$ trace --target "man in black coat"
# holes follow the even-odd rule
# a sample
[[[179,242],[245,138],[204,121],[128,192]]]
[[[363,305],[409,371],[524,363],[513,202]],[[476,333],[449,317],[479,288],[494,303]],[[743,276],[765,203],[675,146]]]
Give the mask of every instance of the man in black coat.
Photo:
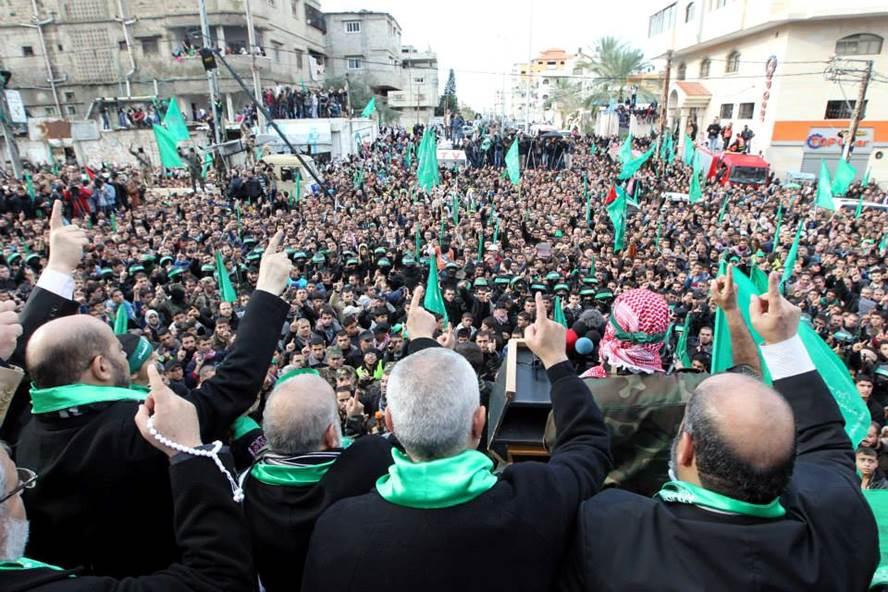
[[[231,486],[212,459],[180,452],[166,447],[150,434],[147,426],[149,419],[159,433],[180,445],[207,450],[201,443],[200,430],[194,405],[177,396],[164,385],[157,371],[153,368],[151,397],[148,404],[140,406],[134,422],[147,445],[155,447],[169,459],[167,468],[174,507],[176,541],[184,560],[147,576],[118,580],[108,577],[82,576],[75,570],[68,570],[38,562],[23,556],[27,535],[27,518],[21,492],[34,483],[34,476],[25,469],[17,469],[4,450],[0,448],[0,528],[0,588],[6,592],[180,592],[252,591],[255,587],[248,544],[249,536],[240,508],[233,499]],[[135,552],[152,553],[150,546],[131,549]],[[223,452],[220,456],[223,463],[230,460]]]
[[[566,329],[548,319],[542,298],[537,296],[537,322],[527,330],[527,344],[544,365],[552,386],[551,397],[560,436],[548,464],[529,462],[511,465],[499,476],[492,474],[493,462],[476,450],[485,422],[485,408],[479,405],[478,381],[468,362],[460,355],[437,345],[432,337],[436,324],[434,317],[421,307],[423,288],[416,289],[407,322],[411,353],[395,366],[387,386],[386,422],[407,453],[393,452],[394,464],[369,494],[340,501],[321,516],[316,524],[304,570],[303,592],[335,590],[339,592],[373,589],[389,591],[538,591],[551,589],[574,528],[578,504],[598,490],[611,466],[607,433],[599,410],[571,366],[565,352]],[[343,536],[353,530],[360,525],[356,536]]]
[[[879,559],[877,532],[871,509],[861,493],[853,452],[840,411],[797,334],[801,311],[779,295],[777,274],[772,274],[768,294],[750,305],[751,324],[766,342],[761,351],[779,394],[752,377],[729,373],[712,376],[698,386],[690,400],[673,448],[672,465],[676,475],[653,499],[614,489],[608,490],[582,504],[575,547],[564,573],[563,590],[648,590],[660,592],[694,590],[867,590]]]
[[[166,490],[170,483],[163,457],[141,439],[131,419],[145,394],[129,390],[129,369],[122,347],[108,326],[89,316],[79,315],[49,322],[35,333],[27,349],[27,367],[33,386],[31,393],[34,416],[21,435],[16,460],[41,474],[36,486],[26,492],[25,501],[32,507],[30,557],[67,568],[84,566],[88,573],[116,576],[148,574],[178,559],[171,526],[174,507]],[[288,307],[280,297],[289,276],[290,263],[280,246],[282,235],[279,231],[271,241],[262,258],[257,285],[240,326],[233,349],[217,369],[216,375],[186,397],[197,409],[204,441],[224,438],[235,419],[252,406],[263,383]],[[147,553],[135,552],[136,548],[152,550]]]
[[[269,398],[264,411],[263,425],[267,448],[250,470],[244,482],[246,514],[252,535],[253,553],[261,582],[267,592],[300,590],[304,561],[316,520],[328,508],[341,499],[366,494],[392,463],[391,444],[380,436],[362,436],[349,445],[342,437],[336,396],[329,384],[312,369],[301,369],[292,378],[282,377]],[[355,398],[348,405],[356,405]]]

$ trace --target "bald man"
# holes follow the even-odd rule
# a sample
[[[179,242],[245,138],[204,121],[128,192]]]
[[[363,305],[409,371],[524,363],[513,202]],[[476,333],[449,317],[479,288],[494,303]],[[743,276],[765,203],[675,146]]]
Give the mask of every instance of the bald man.
[[[314,369],[298,369],[283,375],[276,385],[265,407],[263,425],[267,448],[246,476],[244,488],[246,494],[245,509],[252,534],[254,557],[262,584],[268,592],[300,590],[304,562],[316,520],[326,509],[341,499],[361,495],[370,490],[392,463],[391,446],[386,439],[376,436],[365,436],[350,443],[342,438],[336,397],[330,385]],[[342,533],[346,537],[356,533]]]
[[[143,440],[131,419],[147,393],[142,389],[130,389],[131,369],[122,345],[107,325],[85,314],[50,321],[35,332],[25,354],[31,381],[32,418],[21,434],[16,460],[41,475],[36,486],[24,495],[30,512],[31,530],[28,557],[65,568],[85,567],[86,573],[118,577],[143,575],[165,567],[180,558],[173,533],[173,509],[166,458]],[[276,346],[277,337],[289,307],[280,297],[289,277],[290,263],[280,245],[282,235],[278,232],[263,254],[256,291],[252,294],[233,348],[213,377],[184,397],[196,406],[203,442],[225,439],[232,423],[255,402]]]
[[[765,339],[760,351],[774,381],[775,390],[753,378],[737,374],[718,374],[703,381],[693,392],[672,447],[671,480],[651,499],[615,489],[606,491],[582,504],[575,546],[565,569],[562,590],[654,590],[658,592],[697,590],[867,590],[878,561],[878,539],[872,512],[860,493],[851,444],[844,430],[843,417],[797,333],[800,311],[779,295],[777,274],[771,275],[768,295],[754,299],[749,309],[754,329]]]

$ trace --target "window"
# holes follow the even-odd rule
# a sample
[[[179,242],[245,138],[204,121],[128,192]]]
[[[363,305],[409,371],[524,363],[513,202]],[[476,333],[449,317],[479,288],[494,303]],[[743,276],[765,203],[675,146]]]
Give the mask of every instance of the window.
[[[734,104],[722,104],[720,107],[720,119],[731,119],[733,116]]]
[[[118,49],[122,51],[128,50],[127,49],[127,44],[125,40],[120,40],[118,43]]]
[[[76,100],[75,93],[72,91],[65,91],[64,94],[64,98],[66,102],[73,102]]]
[[[727,0],[711,0],[711,9],[714,10],[721,8],[727,5]]]
[[[325,18],[323,13],[317,8],[306,3],[304,3],[305,18],[306,24],[326,34],[327,31]]]
[[[267,5],[272,8],[275,8],[276,4],[276,0],[267,0]]]
[[[345,21],[345,33],[361,33],[361,21]]]
[[[695,14],[695,2],[689,2],[685,9],[685,18],[684,22],[687,23],[691,22],[694,18]]]
[[[677,74],[676,76],[677,80],[685,80],[686,78],[686,64],[684,63],[680,63],[677,69]]]
[[[701,78],[707,78],[709,77],[711,61],[707,57],[701,61],[700,65],[699,76]]]
[[[51,106],[47,106],[49,107],[44,107],[44,112],[45,116],[55,116],[57,115],[56,108]]]
[[[282,44],[272,41],[273,59],[275,63],[281,63],[281,52]]]
[[[156,37],[141,39],[140,42],[143,55],[154,55],[159,53],[158,37]]]
[[[735,73],[739,71],[740,59],[740,53],[735,50],[730,53],[727,58],[725,72],[728,73]]]
[[[62,44],[57,44],[57,49],[59,52],[63,52],[64,50],[64,48]]]
[[[65,109],[66,114],[71,116],[75,116],[77,115],[77,111],[76,106],[71,105],[67,105],[66,104]]]
[[[649,26],[648,37],[652,37],[673,28],[675,21],[675,11],[676,5],[673,3],[662,10],[650,16],[649,21]]]
[[[836,55],[875,55],[881,53],[883,38],[876,35],[864,33],[847,36],[838,40],[836,43],[835,51]]]
[[[422,77],[417,77],[413,79],[416,84],[423,84],[424,82],[424,78]]]
[[[297,48],[294,51],[294,58],[296,62],[296,67],[298,71],[303,70],[304,50]]]
[[[361,58],[358,56],[352,56],[346,57],[347,63],[347,70],[358,70],[362,68],[361,62]]]
[[[738,119],[744,120],[748,120],[753,118],[754,108],[754,103],[750,102],[748,103],[740,103],[738,111]]]
[[[291,0],[291,13],[294,19],[298,20],[298,16],[299,0]]]
[[[853,113],[854,108],[856,104],[855,100],[848,101],[844,100],[830,100],[827,103],[824,119],[850,119]],[[861,117],[865,117],[865,113],[868,101],[864,101],[863,109],[864,113],[861,114]]]
[[[23,56],[28,57],[35,56],[34,51],[32,46],[23,46],[22,48],[22,52]]]

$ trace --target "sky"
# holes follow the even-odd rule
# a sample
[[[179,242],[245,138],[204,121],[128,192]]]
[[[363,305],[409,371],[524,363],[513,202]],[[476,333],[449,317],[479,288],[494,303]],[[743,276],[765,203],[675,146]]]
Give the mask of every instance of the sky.
[[[573,54],[580,48],[589,49],[598,37],[609,35],[616,36],[636,47],[643,48],[646,37],[649,12],[666,1],[650,0],[633,0],[630,9],[622,10],[600,0],[450,0],[446,2],[432,2],[428,0],[321,0],[324,12],[366,10],[391,13],[402,28],[402,44],[414,46],[421,50],[431,49],[438,54],[439,84],[442,90],[450,68],[454,68],[459,101],[478,111],[493,108],[497,90],[509,89],[511,65],[528,60],[530,49],[534,55],[545,49],[559,48]]]

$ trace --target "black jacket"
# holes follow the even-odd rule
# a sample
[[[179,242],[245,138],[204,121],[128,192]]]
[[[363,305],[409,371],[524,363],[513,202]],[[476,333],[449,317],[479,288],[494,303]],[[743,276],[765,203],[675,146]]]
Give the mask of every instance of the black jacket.
[[[24,492],[31,525],[27,557],[66,568],[86,567],[87,573],[117,577],[148,574],[178,560],[172,529],[172,508],[165,456],[145,442],[133,421],[139,403],[132,401],[117,401],[99,411],[63,419],[57,414],[36,415],[23,431],[17,454],[17,462],[41,475],[35,487]],[[263,382],[288,305],[281,299],[258,290],[252,296],[232,350],[214,376],[186,397],[196,406],[204,443],[225,438],[233,421],[253,404]]]
[[[574,529],[577,505],[598,490],[611,467],[607,432],[600,412],[568,361],[548,369],[554,412],[560,435],[549,463],[529,462],[514,464],[505,469],[496,485],[472,501],[443,509],[419,510],[388,503],[375,490],[363,496],[343,500],[328,510],[317,522],[305,566],[302,590],[306,592],[335,590],[339,592],[377,590],[388,592],[483,591],[499,590],[540,592],[551,588]],[[428,338],[409,343],[411,352],[423,347]]]
[[[377,479],[386,473],[392,463],[391,446],[386,439],[376,436],[368,436],[357,439],[349,448],[344,450],[320,482],[313,486],[291,487],[264,484],[249,476],[245,481],[245,509],[253,541],[253,554],[262,584],[268,592],[298,591],[302,578],[304,562],[315,523],[322,513],[339,500],[364,494],[372,489]]]
[[[109,577],[72,577],[78,572],[69,570],[60,571],[47,568],[16,570],[0,570],[0,588],[5,592],[184,592],[250,591],[255,588],[248,542],[248,533],[241,509],[233,500],[229,484],[211,459],[196,457],[175,458],[167,469],[174,507],[176,539],[184,561],[147,576],[117,580]],[[131,546],[130,551],[135,554],[150,554],[152,549],[139,546]]]
[[[797,458],[791,482],[781,501],[788,515],[777,520],[716,513],[691,505],[668,503],[615,489],[608,490],[581,505],[576,543],[566,569],[564,590],[602,591],[649,590],[660,592],[702,590],[748,591],[767,590],[818,590],[866,591],[879,559],[877,533],[870,507],[860,492],[853,450],[843,428],[843,420],[836,403],[816,371],[777,380],[773,385],[786,399],[794,411],[797,433]]]

